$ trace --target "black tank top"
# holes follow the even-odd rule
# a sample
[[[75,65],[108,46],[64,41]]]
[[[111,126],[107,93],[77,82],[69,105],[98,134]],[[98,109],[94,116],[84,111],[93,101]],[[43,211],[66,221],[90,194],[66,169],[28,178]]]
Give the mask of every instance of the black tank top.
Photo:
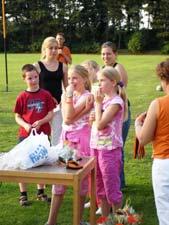
[[[63,73],[63,63],[59,62],[59,65],[57,70],[55,71],[49,71],[41,61],[38,62],[41,70],[40,75],[40,87],[50,92],[52,96],[56,99],[59,104],[61,100],[62,90],[62,83],[64,74]]]
[[[112,66],[114,69],[118,63],[117,62],[112,65],[109,65]],[[106,66],[104,65],[101,67],[104,68]]]

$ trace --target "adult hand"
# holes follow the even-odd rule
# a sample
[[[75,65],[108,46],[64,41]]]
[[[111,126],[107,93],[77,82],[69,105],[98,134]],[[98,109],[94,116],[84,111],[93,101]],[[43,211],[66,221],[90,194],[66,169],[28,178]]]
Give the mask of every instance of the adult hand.
[[[135,125],[138,124],[143,125],[144,121],[146,117],[147,112],[144,112],[142,113],[136,117],[135,124]]]

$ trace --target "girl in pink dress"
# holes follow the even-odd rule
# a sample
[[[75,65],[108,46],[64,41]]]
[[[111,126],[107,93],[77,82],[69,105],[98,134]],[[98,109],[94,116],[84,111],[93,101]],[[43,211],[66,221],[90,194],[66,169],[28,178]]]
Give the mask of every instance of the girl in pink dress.
[[[88,72],[84,67],[80,65],[71,66],[68,72],[68,81],[69,85],[66,89],[66,91],[62,96],[62,110],[63,120],[61,140],[62,142],[67,141],[77,150],[77,154],[79,157],[88,156],[90,155],[90,146],[89,148],[90,140],[90,136],[91,128],[89,124],[89,117],[90,111],[93,106],[93,97],[90,92],[91,88]],[[61,185],[53,185],[52,192],[52,199],[50,211],[47,224],[45,225],[53,225],[56,223],[58,212],[62,202],[66,188],[65,186]],[[85,197],[88,191],[88,180],[86,177],[82,182],[81,186],[80,197],[80,212],[81,210],[80,219],[82,216],[84,205]],[[81,222],[82,225],[87,223]]]
[[[124,116],[126,97],[123,83],[120,80],[119,72],[115,69],[107,65],[105,68],[99,71],[98,76],[99,84],[99,88],[94,96],[95,100],[95,120],[93,123],[92,127],[90,144],[91,150],[91,154],[96,157],[97,161],[96,187],[97,193],[97,197],[100,201],[103,216],[108,216],[110,212],[111,206],[113,211],[121,206],[122,200],[122,193],[120,190],[120,180],[121,158],[123,142],[122,139],[122,127]]]

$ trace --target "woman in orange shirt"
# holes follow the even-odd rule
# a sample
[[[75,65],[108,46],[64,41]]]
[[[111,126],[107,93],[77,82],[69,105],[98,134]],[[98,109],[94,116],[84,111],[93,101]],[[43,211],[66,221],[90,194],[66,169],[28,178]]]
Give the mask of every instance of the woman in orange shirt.
[[[148,113],[143,113],[139,115],[136,119],[135,123],[135,127],[136,135],[139,140],[140,144],[144,146],[150,142],[152,142],[153,149],[153,153],[152,178],[155,200],[156,208],[159,221],[159,225],[169,225],[169,219],[168,221],[169,215],[169,106],[169,59],[158,64],[156,69],[157,75],[160,79],[161,83],[165,96],[156,99],[152,101],[147,112]]]

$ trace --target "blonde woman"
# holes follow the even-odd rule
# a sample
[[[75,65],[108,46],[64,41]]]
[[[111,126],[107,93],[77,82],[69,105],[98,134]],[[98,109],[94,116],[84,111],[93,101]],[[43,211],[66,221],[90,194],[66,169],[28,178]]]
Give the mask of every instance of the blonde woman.
[[[45,38],[42,44],[41,51],[41,60],[34,64],[40,75],[40,87],[50,92],[56,104],[56,108],[54,110],[55,114],[53,119],[51,123],[51,144],[55,146],[58,142],[60,137],[61,131],[62,117],[60,108],[60,104],[62,92],[62,88],[66,89],[67,83],[67,65],[56,60],[57,54],[58,56],[57,43],[55,37],[49,37]]]

